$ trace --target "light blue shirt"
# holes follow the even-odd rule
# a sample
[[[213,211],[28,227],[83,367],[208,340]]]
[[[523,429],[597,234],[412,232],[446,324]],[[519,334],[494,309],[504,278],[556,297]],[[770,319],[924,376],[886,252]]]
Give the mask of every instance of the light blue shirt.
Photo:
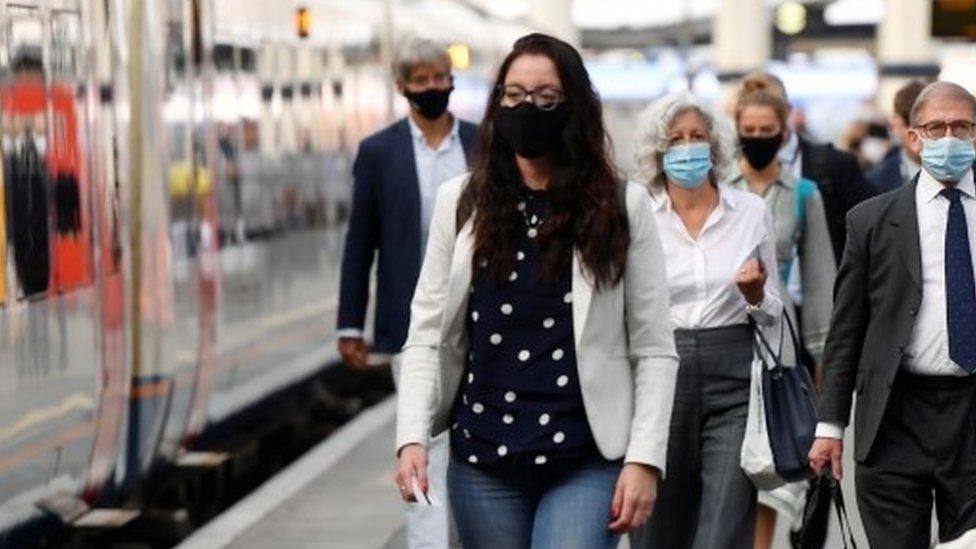
[[[442,183],[468,171],[467,163],[459,131],[459,120],[455,118],[451,132],[439,145],[436,149],[430,147],[421,130],[408,115],[408,121],[412,137],[415,162],[417,173],[421,209],[420,218],[422,252],[425,249],[437,191]]]

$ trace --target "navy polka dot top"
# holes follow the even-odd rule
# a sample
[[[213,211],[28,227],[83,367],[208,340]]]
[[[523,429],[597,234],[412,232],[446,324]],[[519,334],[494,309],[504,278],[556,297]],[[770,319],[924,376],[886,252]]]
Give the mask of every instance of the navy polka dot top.
[[[567,260],[563,273],[555,283],[542,277],[542,265],[535,238],[548,210],[548,203],[543,192],[530,192],[519,205],[526,228],[518,242],[516,268],[502,285],[496,285],[486,267],[477,268],[473,276],[467,323],[470,345],[466,369],[454,408],[451,441],[452,452],[457,459],[485,468],[521,466],[542,467],[557,461],[595,455],[597,451],[586,417],[579,383],[574,345],[571,282],[571,262]]]

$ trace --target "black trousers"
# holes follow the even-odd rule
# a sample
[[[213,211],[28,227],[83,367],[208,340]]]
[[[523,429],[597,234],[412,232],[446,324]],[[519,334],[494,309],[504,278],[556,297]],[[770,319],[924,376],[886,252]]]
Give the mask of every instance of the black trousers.
[[[871,547],[890,549],[921,549],[930,547],[932,506],[934,501],[939,526],[940,538],[944,537],[963,505],[976,494],[976,375],[963,378],[920,376],[900,373],[895,381],[877,437],[865,461],[856,465],[855,480],[859,510]]]

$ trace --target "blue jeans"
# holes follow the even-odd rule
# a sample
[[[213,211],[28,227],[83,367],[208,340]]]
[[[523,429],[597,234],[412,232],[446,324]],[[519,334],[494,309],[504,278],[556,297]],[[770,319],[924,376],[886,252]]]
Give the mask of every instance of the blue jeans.
[[[464,549],[575,549],[616,548],[619,537],[607,528],[611,521],[610,508],[616,482],[622,466],[621,461],[608,461],[600,457],[577,460],[563,464],[556,463],[543,468],[524,468],[494,471],[479,469],[452,457],[448,467],[448,489],[451,508]]]

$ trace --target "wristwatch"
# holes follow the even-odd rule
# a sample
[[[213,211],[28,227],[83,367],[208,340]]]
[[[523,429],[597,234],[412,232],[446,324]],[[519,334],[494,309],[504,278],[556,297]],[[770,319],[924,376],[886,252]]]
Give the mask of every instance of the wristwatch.
[[[747,314],[764,310],[765,297],[758,302],[758,303],[754,305],[747,302],[746,307]]]

